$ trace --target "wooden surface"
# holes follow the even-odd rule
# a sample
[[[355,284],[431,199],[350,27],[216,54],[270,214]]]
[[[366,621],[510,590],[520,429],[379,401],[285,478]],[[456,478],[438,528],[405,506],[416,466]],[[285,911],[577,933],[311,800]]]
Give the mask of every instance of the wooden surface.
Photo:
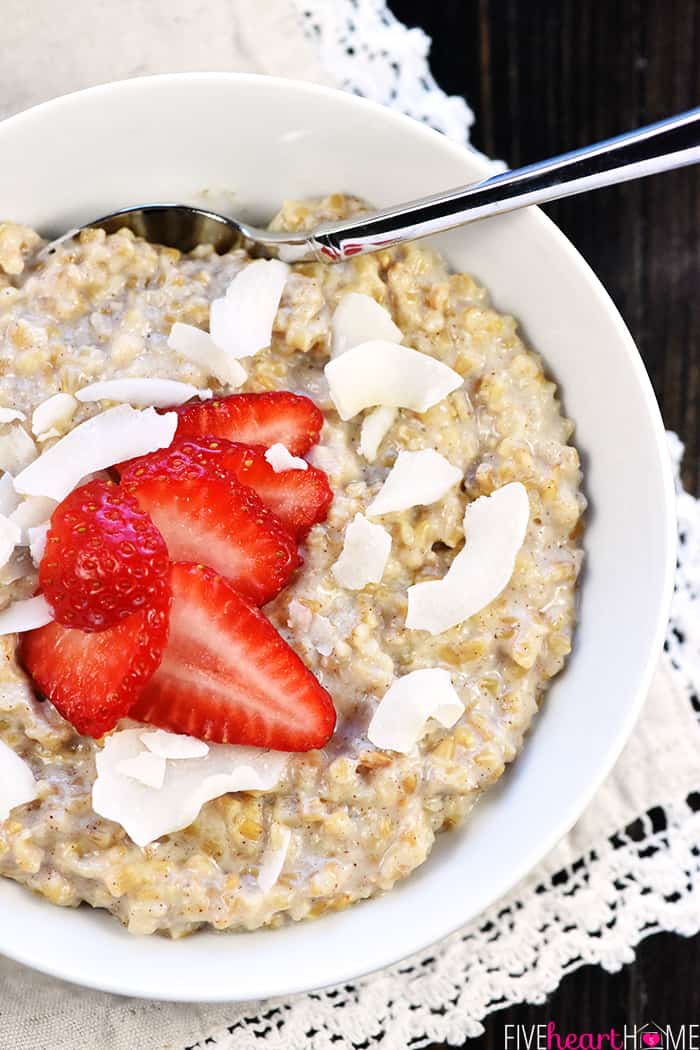
[[[430,66],[445,91],[466,96],[477,114],[472,140],[481,150],[514,166],[539,160],[700,104],[700,2],[696,0],[432,0],[392,0],[391,9],[406,23],[423,27],[433,38]],[[687,447],[684,478],[687,486],[700,494],[700,168],[689,168],[556,203],[546,209],[594,268],[613,297],[632,332],[649,371],[668,427],[679,432]]]
[[[391,9],[404,23],[421,26],[433,39],[431,67],[440,85],[449,92],[466,96],[478,116],[472,139],[481,150],[514,166],[539,160],[700,104],[700,0],[390,0]],[[686,445],[685,486],[700,495],[700,168],[690,168],[557,203],[546,209],[591,264],[615,300],[641,351],[668,427],[678,432]],[[689,941],[670,935],[658,935],[639,947],[636,962],[614,976],[589,966],[568,977],[543,1006],[515,1008],[490,1016],[484,1038],[468,1045],[503,1049],[505,1023],[536,1024],[556,1020],[558,1030],[594,1031],[651,1020],[673,1026],[700,1020],[700,937]]]

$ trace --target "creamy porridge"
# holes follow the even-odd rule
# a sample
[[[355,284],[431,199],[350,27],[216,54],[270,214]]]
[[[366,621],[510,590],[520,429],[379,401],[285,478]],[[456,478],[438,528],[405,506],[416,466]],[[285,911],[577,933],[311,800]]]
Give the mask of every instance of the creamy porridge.
[[[323,749],[290,755],[273,790],[230,792],[205,803],[192,825],[138,847],[120,824],[96,815],[92,802],[96,755],[104,743],[80,735],[35,691],[16,660],[17,635],[5,635],[0,694],[0,739],[28,764],[37,781],[37,800],[15,807],[0,827],[0,872],[61,905],[106,907],[134,932],[182,936],[208,923],[219,929],[252,928],[321,915],[390,888],[426,860],[438,832],[456,826],[517,754],[547,686],[571,652],[583,508],[579,459],[553,383],[545,377],[540,359],[521,343],[513,318],[498,314],[473,278],[451,272],[428,248],[411,245],[335,266],[296,264],[286,280],[270,346],[246,360],[245,391],[290,390],[310,396],[326,417],[320,440],[308,459],[327,474],[334,496],[326,522],[314,525],[303,545],[304,565],[264,612],[329,693],[337,712],[337,730]],[[0,224],[0,403],[31,418],[36,407],[58,392],[70,394],[98,380],[157,376],[228,394],[208,371],[170,350],[167,337],[176,321],[208,329],[210,306],[248,261],[241,251],[220,257],[202,248],[188,256],[139,241],[130,234],[89,231],[42,263],[32,261],[40,242],[31,230]],[[464,384],[425,411],[389,410],[375,459],[359,453],[364,412],[341,422],[324,377],[335,307],[350,292],[363,293],[387,309],[406,346],[440,360],[464,378]],[[406,627],[408,587],[444,577],[464,543],[464,506],[514,482],[524,485],[530,505],[527,531],[506,589],[477,613],[439,633]],[[335,571],[349,526],[375,499],[400,452],[437,451],[463,477],[437,501],[373,518],[390,535],[390,552],[379,581],[357,589],[341,585]],[[367,726],[393,681],[419,669],[446,671],[465,710],[450,729],[431,718],[418,742],[403,754],[371,744]],[[315,205],[286,203],[275,226],[296,229],[358,209],[358,203],[334,195]],[[21,546],[0,572],[3,605],[35,594],[38,574]],[[0,442],[0,466],[15,475],[33,459],[32,443],[18,436]],[[75,427],[101,406],[80,402],[66,427]],[[28,422],[1,423],[0,435],[30,431]],[[59,440],[60,432],[40,443],[43,450]]]

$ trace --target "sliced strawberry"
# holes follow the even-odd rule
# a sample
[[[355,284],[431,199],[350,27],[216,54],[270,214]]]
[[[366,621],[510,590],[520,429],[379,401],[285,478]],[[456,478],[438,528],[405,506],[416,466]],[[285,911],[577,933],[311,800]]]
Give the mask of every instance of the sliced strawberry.
[[[257,604],[263,604],[278,594],[302,561],[293,537],[251,489],[237,481],[234,475],[210,462],[198,463],[164,449],[164,452],[132,463],[122,474],[121,484],[150,516],[164,537],[172,561],[193,561],[210,567],[233,583],[246,597]]]
[[[113,626],[133,613],[148,607],[154,594],[161,590],[168,577],[170,565],[166,543],[148,515],[139,506],[135,499],[114,483],[94,480],[73,490],[52,513],[45,553],[40,564],[39,577],[41,590],[52,608],[56,621],[65,626],[87,631],[101,631]]]
[[[206,436],[195,439],[176,439],[167,450],[152,453],[139,461],[148,464],[175,456],[181,456],[204,465],[213,464],[234,474],[239,482],[253,489],[272,512],[298,539],[302,538],[313,525],[326,519],[333,495],[325,473],[309,465],[306,470],[293,469],[276,473],[265,457],[265,448],[231,442],[221,438]],[[120,469],[132,469],[138,462],[134,460]]]
[[[293,455],[303,455],[318,441],[323,422],[323,414],[309,398],[286,391],[234,394],[226,397],[184,405],[175,409],[179,417],[177,437],[199,437],[209,435],[247,444],[257,444],[267,448],[276,443],[283,443]]]
[[[169,586],[164,585],[158,594],[151,595],[151,606],[130,616],[111,628],[98,632],[86,632],[65,627],[55,622],[23,634],[20,643],[20,659],[38,688],[79,733],[96,738],[113,729],[119,720],[128,714],[141,690],[161,662],[168,635]]]
[[[266,618],[215,572],[200,566],[182,563],[172,567],[173,600],[168,644],[160,666],[140,696],[130,714],[136,719],[199,739],[291,751],[304,751],[324,746],[332,734],[336,717],[331,697]]]

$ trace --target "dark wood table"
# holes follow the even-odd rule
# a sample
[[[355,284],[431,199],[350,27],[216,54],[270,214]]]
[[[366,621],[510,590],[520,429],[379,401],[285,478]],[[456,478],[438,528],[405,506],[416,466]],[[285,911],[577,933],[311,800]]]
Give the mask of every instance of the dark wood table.
[[[472,139],[478,148],[515,166],[552,156],[700,104],[700,0],[389,0],[392,11],[405,23],[422,27],[432,37],[431,68],[445,91],[466,96],[478,116]],[[687,446],[683,474],[686,488],[700,494],[700,168],[690,168],[558,203],[546,209],[599,274],[630,328],[649,372],[668,428],[677,431]],[[570,975],[542,1007],[522,1006],[491,1015],[483,1038],[468,1045],[504,1049],[504,1024],[541,1024],[554,1019],[559,1031],[596,1031],[653,1020],[674,1026],[700,1021],[700,937],[688,940],[665,933],[649,939],[638,948],[636,962],[615,975],[587,966]]]

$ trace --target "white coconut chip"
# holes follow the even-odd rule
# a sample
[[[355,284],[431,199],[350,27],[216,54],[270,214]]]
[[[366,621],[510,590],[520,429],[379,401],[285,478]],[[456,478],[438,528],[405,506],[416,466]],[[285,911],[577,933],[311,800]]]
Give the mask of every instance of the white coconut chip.
[[[170,732],[159,729],[152,731],[143,732],[140,739],[150,752],[164,759],[173,760],[204,758],[209,752],[209,746],[206,742],[190,736]]]
[[[289,602],[288,611],[288,625],[291,630],[301,633],[305,633],[309,631],[313,621],[313,613],[305,604],[295,599]]]
[[[330,620],[320,614],[314,613],[303,603],[295,599],[289,603],[288,612],[288,627],[302,639],[307,641],[323,656],[328,656],[333,650],[335,645],[336,633]]]
[[[42,496],[31,496],[22,500],[10,516],[10,520],[21,529],[21,545],[28,545],[30,541],[29,529],[48,523],[53,512],[57,505],[55,500]]]
[[[45,553],[48,531],[51,523],[47,521],[39,525],[27,528],[29,551],[33,564],[38,567]]]
[[[463,378],[449,367],[431,356],[397,344],[381,340],[373,340],[354,347],[330,361],[324,369],[333,402],[342,420],[349,420],[364,409],[379,405],[387,407],[404,407],[420,413],[425,412],[463,384]]]
[[[327,445],[315,445],[307,454],[307,461],[313,466],[323,471],[333,478],[338,477],[342,469],[344,460],[342,454]]]
[[[346,528],[342,552],[332,567],[332,573],[339,584],[347,589],[360,590],[370,583],[377,583],[381,581],[391,548],[391,535],[380,525],[370,522],[358,512]]]
[[[141,412],[127,405],[119,405],[97,415],[80,424],[15,477],[15,488],[20,492],[29,495],[42,495],[60,501],[87,475],[107,468],[115,464],[168,446],[172,441],[177,425],[177,413],[158,414],[152,407]]]
[[[16,475],[24,469],[35,460],[38,454],[38,450],[32,438],[21,425],[16,424],[7,433],[0,435],[0,469]]]
[[[163,787],[166,771],[166,762],[164,758],[148,751],[144,751],[134,756],[121,761],[114,767],[117,773],[137,781],[147,787],[158,790]]]
[[[137,407],[149,407],[162,408],[180,405],[196,397],[203,401],[212,398],[212,391],[208,389],[201,389],[187,383],[161,378],[142,377],[140,378],[116,379],[97,382],[76,391],[76,398],[82,402],[110,401],[127,403]]]
[[[290,268],[283,261],[258,259],[248,264],[233,278],[224,298],[213,300],[210,310],[210,332],[215,344],[236,359],[248,357],[269,346],[271,342],[274,322]]]
[[[273,824],[270,830],[269,842],[263,854],[259,869],[257,880],[259,888],[265,893],[269,892],[278,881],[286,860],[291,840],[291,830],[288,826],[280,824]]]
[[[429,717],[435,719],[446,728],[452,728],[464,712],[464,706],[454,688],[448,670],[435,668],[414,671],[394,681],[380,702],[370,722],[367,735],[370,742],[380,749],[406,753],[410,752],[425,733]]]
[[[320,655],[325,656],[330,655],[335,646],[335,633],[333,625],[329,619],[319,614],[314,614],[311,626],[309,637],[311,643]]]
[[[0,514],[0,567],[4,567],[10,560],[16,546],[20,545],[21,537],[21,528],[9,518]]]
[[[17,547],[8,562],[5,566],[0,567],[0,585],[4,586],[8,586],[18,580],[26,578],[32,572],[32,564],[27,548]]]
[[[42,594],[31,598],[16,601],[0,612],[0,636],[13,634],[31,630],[44,626],[53,621],[54,617],[51,609]]]
[[[389,312],[370,296],[363,293],[349,292],[341,298],[334,312],[331,323],[332,339],[331,357],[336,357],[354,346],[373,340],[383,340],[393,343],[402,343],[403,334],[393,321]]]
[[[362,422],[359,447],[359,453],[371,464],[375,460],[380,446],[384,438],[396,419],[398,409],[391,407],[380,406],[374,409],[366,415]]]
[[[49,437],[58,436],[66,430],[78,407],[78,401],[71,394],[58,392],[39,404],[32,414],[31,427],[33,433],[39,441],[48,440]]]
[[[465,546],[453,561],[446,575],[440,580],[422,582],[408,588],[407,627],[437,635],[476,614],[496,599],[510,581],[518,552],[524,540],[529,518],[529,503],[526,489],[521,483],[513,481],[487,496],[481,497],[468,505],[464,517]]]
[[[264,456],[265,460],[271,465],[275,473],[280,473],[289,470],[308,470],[308,465],[307,461],[300,457],[293,456],[283,444],[279,443],[275,443],[266,450]]]
[[[5,472],[0,478],[0,515],[9,516],[16,509],[20,501],[20,497],[16,491],[14,485],[14,478],[9,472]]]
[[[443,498],[454,485],[462,480],[462,471],[451,464],[439,453],[431,448],[417,451],[401,451],[380,490],[365,511],[368,516],[377,516],[402,511],[415,506],[429,505]]]
[[[210,334],[192,325],[176,322],[172,327],[168,340],[168,346],[183,357],[199,366],[223,384],[233,388],[239,388],[247,378],[247,373],[237,360],[216,345]]]
[[[25,421],[27,417],[22,412],[4,407],[0,407],[0,425],[6,424],[17,421]]]
[[[36,780],[28,764],[6,744],[0,740],[0,822],[6,820],[12,810],[18,806],[34,801],[38,796]]]
[[[141,738],[145,728],[139,727],[114,732],[106,738],[104,747],[96,753],[97,778],[93,786],[92,803],[96,813],[121,825],[136,844],[142,847],[165,835],[186,828],[196,819],[202,806],[208,801],[230,792],[247,791],[269,791],[277,786],[288,759],[287,753],[227,745],[212,744],[206,757],[167,761],[163,786],[157,790],[119,772],[120,763],[148,752]]]

